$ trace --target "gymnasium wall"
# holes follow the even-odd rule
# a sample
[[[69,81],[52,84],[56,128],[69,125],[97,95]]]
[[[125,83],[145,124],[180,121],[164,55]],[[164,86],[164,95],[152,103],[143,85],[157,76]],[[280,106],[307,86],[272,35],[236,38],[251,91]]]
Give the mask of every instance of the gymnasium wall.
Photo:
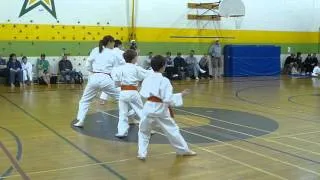
[[[6,56],[13,51],[19,55],[23,55],[35,57],[44,52],[49,56],[59,56],[64,51],[69,53],[76,58],[78,64],[83,61],[82,56],[86,56],[91,48],[97,45],[97,41],[104,35],[111,34],[125,42],[129,40],[130,33],[135,33],[135,38],[138,42],[143,55],[150,51],[163,54],[167,51],[187,53],[191,49],[195,49],[198,55],[207,51],[214,39],[181,39],[171,38],[171,36],[223,36],[234,37],[234,39],[222,40],[222,44],[275,44],[281,46],[283,55],[287,53],[289,49],[293,52],[299,51],[306,53],[318,51],[320,17],[320,1],[316,0],[243,0],[246,7],[246,14],[240,29],[235,29],[234,19],[224,19],[219,23],[215,23],[206,21],[200,22],[187,20],[187,13],[197,14],[203,12],[187,9],[187,2],[210,2],[212,1],[168,0],[135,0],[135,29],[131,29],[132,0],[67,0],[11,0],[0,2],[0,54]],[[44,4],[33,8],[23,8],[24,3],[39,2]],[[25,13],[20,17],[21,12]]]

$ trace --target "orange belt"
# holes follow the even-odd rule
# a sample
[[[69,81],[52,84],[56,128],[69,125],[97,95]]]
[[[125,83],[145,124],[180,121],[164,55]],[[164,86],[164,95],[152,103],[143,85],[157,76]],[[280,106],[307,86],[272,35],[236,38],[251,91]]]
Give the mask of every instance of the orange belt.
[[[150,97],[146,100],[153,102],[163,103],[162,99],[159,98],[155,96],[152,96]],[[170,113],[170,115],[173,119],[174,117],[174,113],[173,108],[169,106],[168,108]]]
[[[137,86],[129,85],[121,85],[121,89],[122,91],[129,90],[136,90],[137,91],[138,90]]]

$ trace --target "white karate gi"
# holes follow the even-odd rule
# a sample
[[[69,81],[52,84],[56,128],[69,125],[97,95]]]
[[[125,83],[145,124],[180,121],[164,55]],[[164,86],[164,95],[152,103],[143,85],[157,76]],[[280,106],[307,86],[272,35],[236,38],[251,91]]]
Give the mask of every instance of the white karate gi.
[[[155,96],[161,99],[164,102],[162,103],[147,101],[143,108],[143,118],[140,122],[138,137],[139,138],[138,143],[139,148],[138,153],[139,158],[145,158],[147,155],[147,150],[149,143],[152,128],[152,124],[155,123],[161,128],[178,154],[186,154],[190,152],[190,150],[186,142],[182,136],[178,127],[175,122],[171,117],[168,107],[171,106],[183,106],[182,93],[173,94],[173,88],[170,82],[167,78],[163,77],[161,73],[152,73],[143,81],[140,92],[141,96],[146,99],[152,96]]]
[[[319,66],[315,66],[312,73],[312,76],[316,77],[320,77],[320,67]]]
[[[23,81],[25,81],[29,80],[31,83],[33,79],[32,69],[32,65],[31,63],[27,61],[28,62],[24,63],[22,62],[21,66],[22,64],[23,76]]]
[[[136,90],[122,90],[121,92],[120,90],[119,105],[119,116],[118,129],[118,133],[116,136],[120,137],[125,136],[127,136],[129,127],[128,118],[129,108],[132,108],[139,117],[141,120],[142,118],[142,113],[143,103],[141,99],[141,97],[138,91]],[[125,63],[127,64],[117,67],[112,73],[112,78],[115,82],[120,84],[120,86],[133,86],[137,87],[139,82],[143,81],[151,72],[144,69],[131,63]]]
[[[118,58],[117,57],[118,61],[117,63],[116,61],[115,67],[117,67],[125,64],[126,63],[123,57],[124,51],[123,51],[117,47],[113,49]],[[107,94],[103,92],[102,92],[100,96],[100,100],[101,99],[105,101],[108,100],[108,94]],[[118,89],[120,92],[120,87]]]
[[[79,108],[77,117],[78,123],[75,124],[75,126],[82,127],[84,122],[85,117],[88,111],[90,103],[97,93],[98,91],[102,91],[118,100],[119,98],[119,90],[116,89],[114,81],[111,78],[111,72],[114,67],[119,61],[118,57],[113,50],[108,48],[104,48],[102,52],[99,52],[99,48],[92,49],[92,51],[88,59],[87,64],[87,69],[92,72],[89,76],[87,85],[85,89],[82,97],[79,103]]]

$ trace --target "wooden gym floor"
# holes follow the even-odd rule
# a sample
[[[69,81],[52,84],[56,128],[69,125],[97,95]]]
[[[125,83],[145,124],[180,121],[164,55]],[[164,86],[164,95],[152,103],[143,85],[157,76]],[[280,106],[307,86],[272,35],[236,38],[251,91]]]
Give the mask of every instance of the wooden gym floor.
[[[137,146],[136,141],[137,126],[131,127],[132,131],[128,139],[118,140],[112,136],[116,130],[117,106],[115,102],[109,102],[102,106],[96,101],[92,104],[84,130],[75,129],[70,126],[75,117],[78,103],[83,87],[76,85],[54,85],[50,88],[37,86],[27,87],[23,90],[19,88],[12,90],[8,87],[0,86],[0,179],[64,180],[135,179],[199,179],[239,180],[256,179],[320,179],[320,91],[316,81],[308,78],[274,77],[256,77],[254,78],[228,78],[216,80],[207,80],[174,82],[175,90],[179,91],[185,88],[191,88],[193,93],[185,99],[185,107],[176,109],[176,120],[191,148],[197,152],[199,156],[183,158],[177,156],[160,131],[153,136],[148,158],[146,162],[142,162],[136,159]]]

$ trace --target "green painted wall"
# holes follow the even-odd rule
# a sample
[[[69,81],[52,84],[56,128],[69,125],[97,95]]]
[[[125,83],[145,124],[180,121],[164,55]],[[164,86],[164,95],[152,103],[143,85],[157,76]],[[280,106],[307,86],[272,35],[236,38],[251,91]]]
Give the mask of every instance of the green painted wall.
[[[86,41],[80,42],[65,42],[67,41],[56,42],[50,41],[52,42],[40,41],[35,42],[21,41],[0,41],[0,52],[3,56],[7,56],[11,53],[15,53],[19,56],[23,55],[28,56],[38,56],[42,53],[44,53],[48,56],[61,56],[64,47],[66,50],[66,52],[71,54],[71,56],[87,56],[91,49],[98,44],[95,42],[90,42]],[[174,54],[177,52],[181,52],[186,55],[193,48],[196,52],[196,54],[202,54],[207,51],[210,46],[210,43],[173,43],[142,43],[144,42],[138,44],[141,51],[141,55],[145,55],[151,51],[157,54],[165,54],[165,52],[170,51]],[[275,44],[281,46],[282,51],[283,55],[287,53],[288,47],[292,47],[291,48],[293,52],[301,52],[305,54],[308,53],[318,52],[318,44]]]

